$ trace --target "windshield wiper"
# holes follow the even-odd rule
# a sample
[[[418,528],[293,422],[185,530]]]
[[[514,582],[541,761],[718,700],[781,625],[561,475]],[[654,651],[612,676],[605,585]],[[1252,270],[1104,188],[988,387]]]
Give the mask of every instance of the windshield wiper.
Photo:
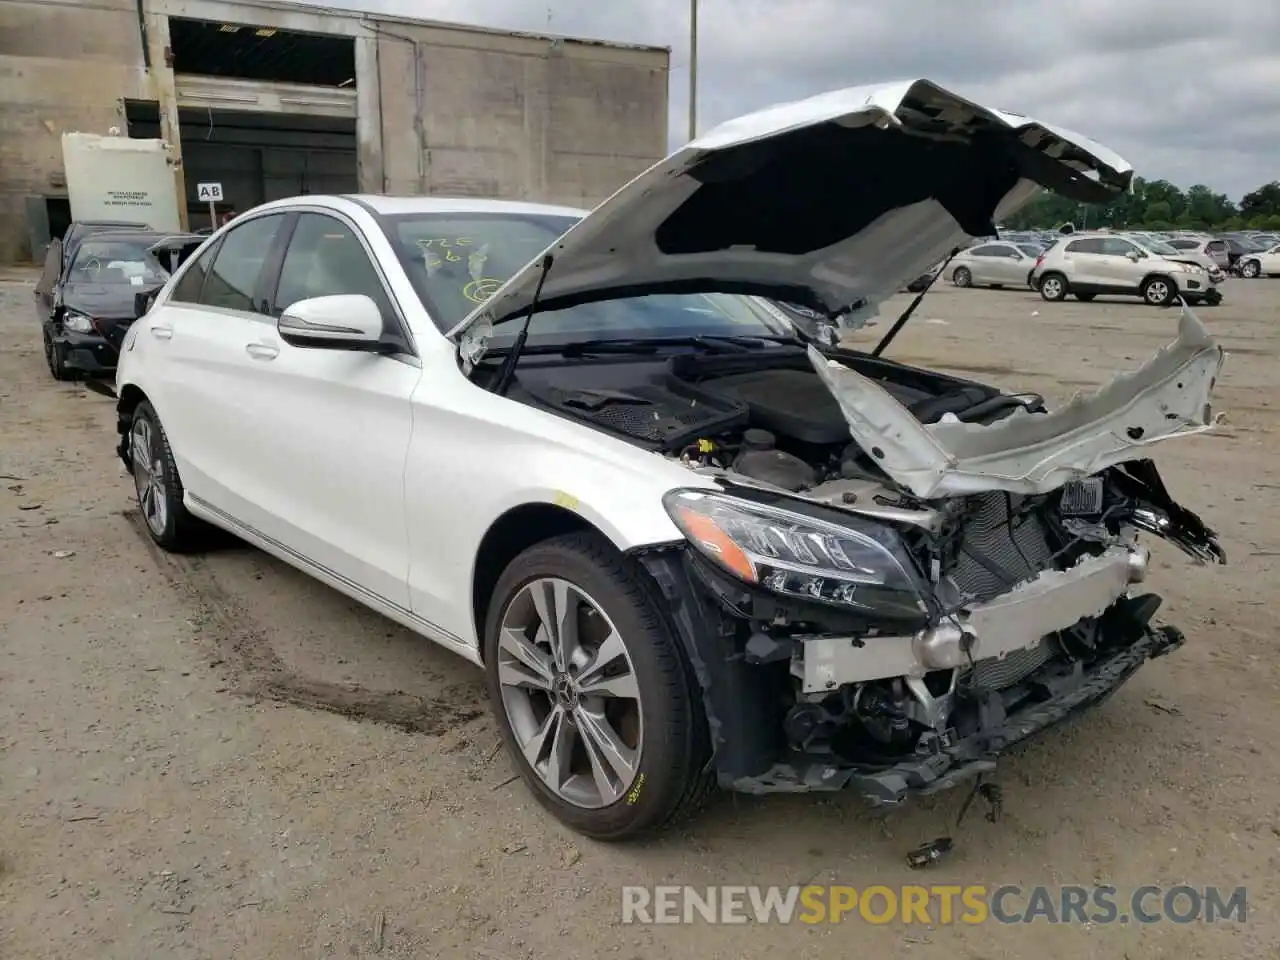
[[[784,336],[689,335],[681,336],[642,338],[592,339],[570,343],[553,349],[568,358],[607,354],[653,354],[665,347],[692,347],[710,352],[723,353],[727,352],[738,353],[762,349],[767,346],[778,344],[800,344],[796,338]]]

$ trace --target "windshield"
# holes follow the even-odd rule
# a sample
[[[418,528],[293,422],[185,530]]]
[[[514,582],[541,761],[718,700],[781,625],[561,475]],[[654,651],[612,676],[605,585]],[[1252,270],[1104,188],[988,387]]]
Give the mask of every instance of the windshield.
[[[152,241],[101,240],[90,237],[82,242],[77,249],[70,271],[71,281],[142,286],[165,282],[168,276],[147,249]]]
[[[1161,256],[1174,256],[1179,255],[1179,251],[1168,243],[1161,240],[1150,237],[1141,237],[1135,236],[1130,238],[1131,239],[1149,252]]]
[[[573,217],[544,214],[460,213],[389,215],[389,236],[413,286],[440,330],[451,330],[521,268],[541,254],[577,221]],[[793,331],[755,298],[724,294],[652,294],[585,304],[558,310],[537,312],[530,326],[529,344],[556,344],[581,340],[710,335],[777,337]],[[519,324],[498,326],[492,342],[498,346],[515,338]]]

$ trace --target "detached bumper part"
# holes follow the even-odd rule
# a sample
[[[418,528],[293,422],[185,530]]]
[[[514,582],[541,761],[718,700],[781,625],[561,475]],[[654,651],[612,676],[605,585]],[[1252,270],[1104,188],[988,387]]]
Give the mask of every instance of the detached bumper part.
[[[1140,637],[1130,646],[1091,666],[1078,684],[1060,694],[1016,712],[997,725],[989,727],[927,755],[911,757],[885,769],[868,773],[849,766],[815,762],[802,767],[780,766],[761,777],[743,778],[730,785],[738,792],[757,794],[784,792],[854,789],[875,805],[897,805],[913,794],[926,795],[948,789],[976,776],[994,771],[996,756],[1008,748],[1098,704],[1110,697],[1148,660],[1169,652],[1185,642],[1182,633],[1173,627],[1147,628]]]
[[[117,352],[102,336],[95,334],[83,334],[65,331],[54,337],[54,343],[62,345],[65,365],[69,368],[91,375],[105,375],[115,372],[117,361]]]

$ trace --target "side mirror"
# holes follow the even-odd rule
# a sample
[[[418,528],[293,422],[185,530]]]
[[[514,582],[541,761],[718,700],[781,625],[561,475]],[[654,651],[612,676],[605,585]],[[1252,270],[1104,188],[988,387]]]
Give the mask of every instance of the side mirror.
[[[309,298],[296,302],[286,309],[277,322],[277,330],[282,339],[295,346],[360,351],[376,351],[382,348],[383,318],[378,307],[371,297],[361,294],[344,294]]]
[[[1129,251],[1126,255],[1128,259],[1135,263],[1144,258],[1143,254],[1137,251]]]
[[[162,287],[155,287],[140,291],[134,293],[134,320],[142,318],[149,311]]]

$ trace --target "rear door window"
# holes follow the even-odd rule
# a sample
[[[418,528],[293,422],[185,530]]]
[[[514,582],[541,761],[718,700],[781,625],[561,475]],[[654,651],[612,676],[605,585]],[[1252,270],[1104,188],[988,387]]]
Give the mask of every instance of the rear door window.
[[[226,234],[219,247],[200,296],[200,303],[207,306],[246,312],[256,312],[254,298],[266,262],[286,218],[282,213],[255,218],[241,223]]]
[[[199,303],[209,268],[221,242],[213,242],[181,276],[174,286],[169,298],[171,302],[188,303]]]

